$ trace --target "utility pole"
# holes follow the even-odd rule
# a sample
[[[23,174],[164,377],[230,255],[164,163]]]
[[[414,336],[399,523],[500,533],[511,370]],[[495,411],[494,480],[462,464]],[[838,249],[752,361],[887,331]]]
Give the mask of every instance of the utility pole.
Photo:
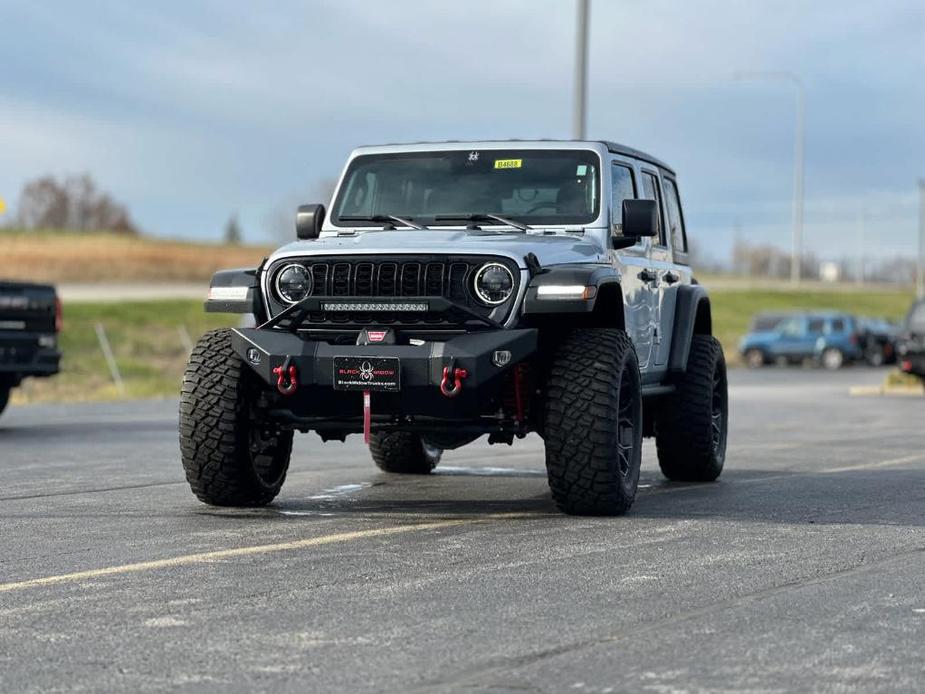
[[[589,0],[577,0],[576,47],[574,85],[573,120],[573,138],[577,140],[585,139],[586,131],[587,79],[588,57]]]
[[[858,224],[857,231],[858,235],[857,244],[857,272],[856,283],[863,286],[865,279],[865,262],[864,253],[866,226],[866,210],[861,210],[858,215]]]
[[[805,89],[801,80],[795,75],[791,74],[792,81],[797,86],[797,114],[795,138],[794,165],[793,220],[792,255],[791,272],[791,284],[798,285],[801,279],[801,271],[804,212],[804,152],[805,130]]]
[[[794,161],[792,219],[791,283],[797,285],[801,281],[804,210],[804,169],[805,117],[805,86],[797,74],[787,71],[739,71],[734,74],[735,79],[771,79],[787,81],[795,87],[797,96],[794,148]]]
[[[918,299],[925,299],[925,179],[919,179],[919,186],[920,201],[919,216],[918,260],[916,278],[916,291]]]

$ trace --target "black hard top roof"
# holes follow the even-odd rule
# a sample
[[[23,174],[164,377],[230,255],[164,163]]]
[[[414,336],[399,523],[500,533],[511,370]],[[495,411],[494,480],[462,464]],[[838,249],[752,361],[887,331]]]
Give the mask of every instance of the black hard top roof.
[[[599,141],[607,147],[610,152],[645,161],[663,169],[670,173],[675,174],[674,170],[662,161],[653,156],[639,150],[609,141]]]
[[[400,144],[413,145],[454,144],[482,143],[486,142],[495,143],[508,143],[537,142],[598,143],[603,145],[612,153],[634,158],[649,163],[675,175],[675,171],[664,162],[651,155],[639,150],[607,140],[559,140],[544,138],[529,140],[516,138],[518,139],[492,140],[468,140],[422,141],[406,143],[392,143],[384,146],[399,146]]]

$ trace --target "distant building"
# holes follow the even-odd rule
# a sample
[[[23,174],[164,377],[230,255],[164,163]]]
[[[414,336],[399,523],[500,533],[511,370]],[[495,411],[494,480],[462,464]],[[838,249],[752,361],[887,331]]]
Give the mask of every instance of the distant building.
[[[819,263],[819,276],[822,281],[829,282],[838,282],[841,277],[841,270],[839,264],[831,261],[827,261]]]

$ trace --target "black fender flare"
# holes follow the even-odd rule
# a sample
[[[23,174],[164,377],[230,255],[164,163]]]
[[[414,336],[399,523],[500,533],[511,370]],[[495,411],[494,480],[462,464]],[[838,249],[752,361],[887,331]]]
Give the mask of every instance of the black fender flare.
[[[258,280],[260,268],[223,269],[214,274],[210,282],[209,294],[204,304],[205,311],[220,313],[236,313],[243,314],[252,313],[260,317],[264,312],[259,304],[259,295]]]
[[[712,335],[712,317],[710,300],[707,291],[702,285],[696,284],[680,286],[677,291],[672,337],[672,343],[669,358],[669,370],[676,373],[686,371],[692,337],[696,334]]]
[[[546,267],[534,274],[528,284],[524,299],[522,312],[525,317],[564,314],[589,314],[594,312],[597,301],[603,292],[615,290],[623,303],[620,273],[609,265],[593,264],[566,264]],[[588,297],[546,299],[539,296],[539,288],[543,286],[581,286],[593,288]]]

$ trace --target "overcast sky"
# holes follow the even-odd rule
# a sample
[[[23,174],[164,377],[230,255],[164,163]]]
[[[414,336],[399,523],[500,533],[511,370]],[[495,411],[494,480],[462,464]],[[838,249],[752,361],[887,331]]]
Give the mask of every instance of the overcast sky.
[[[76,2],[0,0],[0,194],[12,206],[24,181],[48,173],[89,172],[130,209],[144,231],[172,237],[218,238],[231,211],[239,211],[247,241],[265,241],[276,209],[316,197],[320,180],[335,176],[355,145],[433,139],[568,138],[570,131],[575,11],[574,0],[359,1],[244,3],[214,2]],[[831,257],[856,247],[858,216],[867,209],[869,238],[881,238],[881,253],[913,253],[917,219],[917,179],[925,175],[925,4],[921,0],[862,2],[592,0],[588,133],[649,151],[678,169],[691,235],[702,251],[724,258],[738,223],[742,236],[789,246],[795,107],[795,89],[786,82],[733,80],[735,70],[791,70],[801,75],[807,89],[806,246]]]

